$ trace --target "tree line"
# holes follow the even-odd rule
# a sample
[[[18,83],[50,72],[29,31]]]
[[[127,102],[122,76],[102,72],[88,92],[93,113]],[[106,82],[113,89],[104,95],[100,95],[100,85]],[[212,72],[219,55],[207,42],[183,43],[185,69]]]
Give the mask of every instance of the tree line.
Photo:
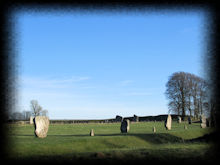
[[[175,72],[168,78],[168,82],[166,84],[166,89],[165,94],[169,101],[168,106],[169,112],[171,112],[178,115],[184,116],[189,115],[198,118],[203,114],[204,114],[209,117],[214,117],[215,109],[215,104],[213,100],[211,89],[211,84],[210,84],[202,78],[190,73],[182,72]]]
[[[31,100],[30,103],[30,111],[25,111],[25,110],[21,112],[19,112],[17,111],[10,114],[9,115],[9,120],[29,120],[32,115],[34,117],[39,116],[48,116],[48,110],[42,108],[42,106],[40,106],[37,100]]]

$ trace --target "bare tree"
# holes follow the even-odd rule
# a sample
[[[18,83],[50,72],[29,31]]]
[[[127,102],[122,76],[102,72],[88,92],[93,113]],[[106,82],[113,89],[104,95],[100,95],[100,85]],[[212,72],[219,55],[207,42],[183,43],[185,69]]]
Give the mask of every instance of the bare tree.
[[[165,93],[168,99],[169,99],[169,103],[168,105],[169,111],[171,111],[179,115],[180,115],[180,111],[182,116],[185,116],[187,112],[188,114],[189,112],[190,116],[194,115],[197,118],[202,114],[204,113],[204,103],[207,102],[207,85],[206,81],[199,77],[190,73],[180,72],[176,72],[170,76],[168,81],[166,85],[167,88]],[[207,103],[206,106],[207,108]]]
[[[181,108],[182,117],[183,116],[185,116],[186,112],[185,113],[186,105],[186,100],[187,92],[186,88],[187,88],[185,81],[186,83],[186,77],[184,72],[176,72],[178,73],[174,73],[171,77],[170,75],[169,80],[166,85],[167,88],[165,93],[167,97],[170,101],[169,105],[169,109],[176,109],[179,113]]]
[[[41,113],[42,116],[48,116],[48,110],[42,110]]]
[[[42,107],[39,105],[37,100],[31,100],[30,105],[32,113],[34,116],[34,117],[39,116],[42,110]]]

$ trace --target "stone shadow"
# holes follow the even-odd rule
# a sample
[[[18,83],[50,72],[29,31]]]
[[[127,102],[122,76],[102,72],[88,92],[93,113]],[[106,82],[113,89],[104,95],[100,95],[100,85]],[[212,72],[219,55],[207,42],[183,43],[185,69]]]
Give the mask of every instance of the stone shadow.
[[[171,135],[167,133],[151,133],[143,134],[127,133],[121,133],[117,134],[98,134],[94,136],[134,136],[151,143],[155,144],[172,143],[182,143],[183,141],[183,139],[179,137],[172,135]]]
[[[95,137],[108,136],[134,136],[151,143],[156,144],[174,143],[199,142],[209,142],[213,140],[212,136],[213,137],[217,137],[210,134],[202,136],[203,137],[193,138],[195,139],[184,140],[183,138],[172,135],[168,133],[144,133],[146,134],[139,133],[141,134],[135,133],[115,133],[111,134],[95,134]],[[47,137],[90,137],[90,135],[88,134],[54,134],[50,135],[47,135]],[[10,134],[13,136],[34,136],[34,133],[33,135],[29,134]],[[215,139],[216,141],[216,138]]]

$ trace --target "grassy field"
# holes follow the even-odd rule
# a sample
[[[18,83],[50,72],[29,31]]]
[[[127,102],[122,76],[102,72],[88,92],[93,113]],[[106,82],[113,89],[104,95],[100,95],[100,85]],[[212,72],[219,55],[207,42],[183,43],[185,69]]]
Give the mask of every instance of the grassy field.
[[[51,160],[55,161],[72,160],[94,159],[116,160],[143,159],[168,160],[166,161],[177,159],[207,159],[210,155],[210,151],[213,144],[198,140],[194,140],[212,132],[210,128],[201,129],[199,123],[194,123],[190,125],[186,124],[188,128],[186,131],[184,128],[184,123],[179,124],[175,122],[172,123],[172,130],[165,130],[163,122],[139,122],[137,123],[131,123],[129,132],[125,134],[120,133],[120,123],[86,124],[52,124],[50,125],[47,137],[43,139],[37,138],[34,135],[34,126],[29,124],[17,125],[19,124],[9,124],[7,125],[9,144],[7,158],[14,160]],[[89,134],[91,129],[94,129],[95,136],[90,138]],[[156,128],[156,134],[152,130],[154,125]]]

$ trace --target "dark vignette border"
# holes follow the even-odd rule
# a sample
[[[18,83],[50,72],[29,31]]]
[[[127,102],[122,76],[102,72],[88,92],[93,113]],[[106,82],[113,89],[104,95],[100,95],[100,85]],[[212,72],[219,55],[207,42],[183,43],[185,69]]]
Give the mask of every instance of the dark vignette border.
[[[8,113],[13,108],[16,101],[16,79],[17,71],[15,39],[13,37],[11,32],[14,26],[13,21],[12,14],[18,10],[36,10],[34,11],[42,10],[47,12],[59,10],[67,11],[68,10],[77,10],[92,11],[92,12],[100,10],[105,11],[116,11],[131,12],[129,11],[138,12],[147,9],[155,12],[160,11],[178,10],[182,11],[193,10],[204,10],[209,13],[208,32],[207,37],[209,37],[208,44],[208,50],[206,58],[207,63],[207,74],[213,85],[213,96],[216,102],[216,110],[217,128],[215,134],[211,136],[213,141],[216,145],[216,148],[212,151],[214,156],[214,160],[207,160],[207,162],[213,162],[218,159],[219,151],[219,141],[218,143],[219,135],[219,93],[218,92],[219,84],[218,80],[220,75],[219,72],[218,56],[219,52],[218,42],[219,36],[219,27],[218,22],[220,22],[219,17],[219,9],[216,1],[209,0],[209,2],[189,1],[188,2],[180,1],[163,0],[143,2],[139,1],[120,1],[116,2],[96,1],[75,1],[71,2],[67,0],[60,1],[56,0],[52,1],[45,0],[45,1],[36,0],[30,1],[18,1],[5,1],[1,2],[0,10],[1,14],[1,42],[2,46],[0,60],[0,68],[1,100],[0,98],[1,106],[0,110],[1,124],[1,157],[6,158],[6,150],[8,149],[7,132],[4,128],[4,124]],[[73,160],[69,162],[65,160],[66,163],[104,163],[135,163],[141,161],[139,160],[128,160],[130,161],[122,160],[113,161],[101,160],[87,160],[83,159],[81,160]],[[205,160],[173,160],[170,164],[183,162],[186,163],[200,163]],[[141,160],[146,163],[165,163],[149,157],[147,160]],[[44,163],[39,160],[25,160],[20,163],[32,163],[30,162]],[[18,163],[18,161],[5,159],[6,162]],[[51,159],[49,162],[57,163]]]

